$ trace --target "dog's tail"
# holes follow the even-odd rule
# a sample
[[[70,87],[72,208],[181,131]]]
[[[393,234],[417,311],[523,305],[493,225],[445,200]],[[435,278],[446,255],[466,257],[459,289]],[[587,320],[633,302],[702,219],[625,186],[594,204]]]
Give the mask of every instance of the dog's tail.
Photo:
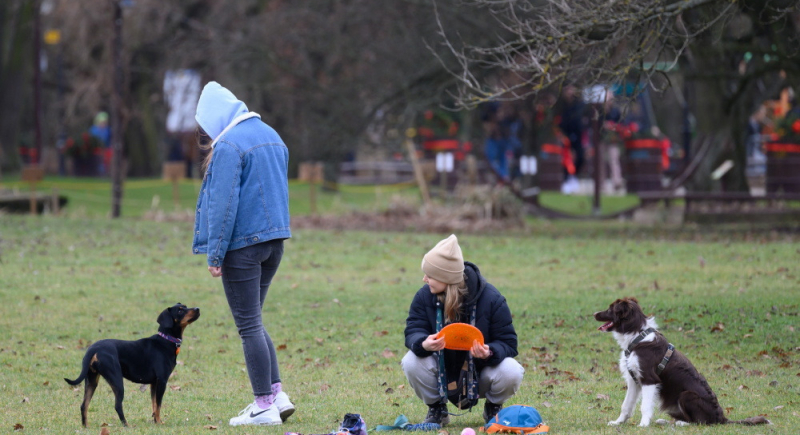
[[[73,380],[67,379],[69,378],[64,378],[65,381],[69,384],[74,386],[80,384],[85,378],[85,374],[82,373],[77,379]]]
[[[757,416],[739,420],[729,420],[725,423],[732,424],[749,425],[772,424],[769,420],[762,416]]]
[[[92,362],[92,356],[89,352],[83,357],[82,365],[82,369],[77,379],[73,380],[67,378],[63,378],[67,383],[74,386],[80,384],[87,376],[91,366]]]

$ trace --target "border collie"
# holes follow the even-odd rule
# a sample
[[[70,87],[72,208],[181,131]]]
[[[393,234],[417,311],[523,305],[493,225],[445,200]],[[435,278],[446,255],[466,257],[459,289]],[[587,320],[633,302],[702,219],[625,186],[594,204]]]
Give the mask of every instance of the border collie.
[[[641,409],[642,417],[639,426],[645,427],[650,425],[656,407],[659,403],[661,409],[676,420],[675,424],[681,426],[691,423],[708,424],[720,424],[731,423],[749,425],[770,423],[765,417],[759,416],[736,421],[728,420],[706,380],[683,354],[675,349],[658,330],[654,318],[647,318],[635,298],[630,297],[616,300],[607,310],[594,313],[595,320],[605,323],[597,329],[604,332],[611,332],[622,349],[618,366],[627,384],[627,391],[619,417],[607,425],[616,426],[625,423],[632,415],[637,401],[641,398]],[[665,420],[659,420],[655,423],[664,424]]]

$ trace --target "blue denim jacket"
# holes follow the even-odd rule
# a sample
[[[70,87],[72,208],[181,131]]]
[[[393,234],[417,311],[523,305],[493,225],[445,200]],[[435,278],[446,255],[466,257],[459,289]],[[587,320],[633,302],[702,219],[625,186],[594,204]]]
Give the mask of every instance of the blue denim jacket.
[[[193,246],[193,252],[197,254],[206,253],[209,266],[221,266],[226,252],[269,240],[291,238],[290,225],[288,183],[288,150],[277,132],[253,114],[249,118],[238,113],[232,113],[225,115],[211,114],[215,117],[224,116],[229,118],[220,125],[228,125],[222,131],[209,123],[200,114],[204,103],[202,95],[198,107],[198,121],[214,140],[212,159],[207,169],[197,201]],[[219,112],[219,102],[215,102],[214,111]]]

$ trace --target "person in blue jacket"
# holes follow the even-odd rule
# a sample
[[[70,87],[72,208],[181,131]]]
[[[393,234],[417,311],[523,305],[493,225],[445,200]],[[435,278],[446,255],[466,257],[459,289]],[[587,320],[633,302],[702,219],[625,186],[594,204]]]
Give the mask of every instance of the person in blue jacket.
[[[516,393],[522,381],[524,369],[514,358],[518,353],[516,334],[510,310],[505,299],[493,285],[487,282],[476,265],[465,261],[456,236],[452,235],[440,242],[423,257],[422,264],[424,286],[416,293],[410,307],[405,330],[405,345],[409,350],[401,362],[405,375],[416,394],[429,408],[424,423],[435,423],[443,426],[449,423],[448,400],[462,410],[474,406],[479,398],[485,398],[483,417],[486,423],[499,412],[504,402]],[[483,346],[476,340],[469,351],[445,349],[445,338],[436,338],[438,332],[445,326],[455,322],[471,324],[481,331],[484,339]]]
[[[294,412],[295,408],[282,387],[275,347],[263,324],[262,309],[271,282],[280,264],[284,251],[284,240],[291,237],[287,170],[288,166],[288,149],[276,131],[265,123],[229,90],[212,81],[205,86],[199,98],[195,117],[198,124],[198,143],[210,151],[204,163],[205,172],[197,203],[192,252],[207,255],[207,267],[212,277],[221,277],[229,307],[241,338],[247,370],[255,400],[230,421],[230,425],[279,425]]]

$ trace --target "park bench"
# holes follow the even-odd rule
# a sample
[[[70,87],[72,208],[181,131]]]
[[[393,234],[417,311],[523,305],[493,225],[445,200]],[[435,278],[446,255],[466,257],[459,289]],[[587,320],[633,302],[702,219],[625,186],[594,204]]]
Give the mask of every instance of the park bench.
[[[349,161],[351,162],[341,162],[339,176],[339,183],[353,185],[380,185],[406,183],[414,183],[414,177],[413,167],[411,163],[399,161]]]
[[[794,221],[800,221],[800,194],[794,193],[770,193],[763,195],[755,196],[745,192],[688,192],[684,194],[677,194],[667,191],[653,191],[649,192],[640,192],[638,196],[643,207],[654,205],[661,203],[668,208],[676,205],[680,200],[684,205],[684,220],[689,222],[708,223],[746,222],[761,223],[776,223]]]

